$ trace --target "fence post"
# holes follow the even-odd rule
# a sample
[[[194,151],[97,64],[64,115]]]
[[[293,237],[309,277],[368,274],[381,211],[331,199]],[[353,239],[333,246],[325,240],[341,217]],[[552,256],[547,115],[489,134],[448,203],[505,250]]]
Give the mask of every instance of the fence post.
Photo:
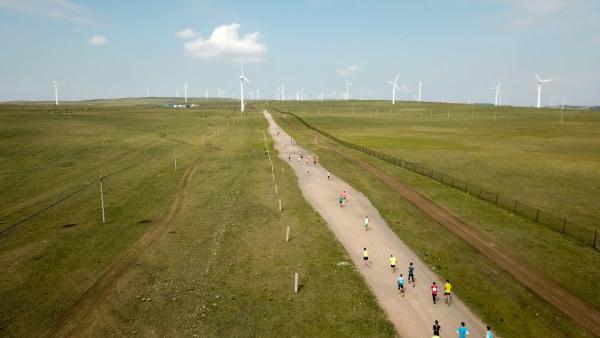
[[[538,222],[539,214],[540,210],[541,209],[537,208],[536,216],[535,218],[535,222]]]
[[[596,250],[597,246],[596,248],[597,239],[597,231],[599,230],[595,229],[594,234],[594,238],[593,245]]]
[[[495,199],[495,204],[498,204],[499,194],[498,192],[497,195]]]
[[[566,227],[566,217],[564,217],[563,222],[563,226],[562,233],[565,233]]]
[[[102,224],[106,223],[105,222],[105,210],[104,206],[103,187],[103,178],[101,174],[100,175],[100,179],[99,177],[100,183],[101,202],[102,218]]]
[[[286,238],[286,242],[290,241],[289,240],[290,228],[291,227],[287,226]]]
[[[278,192],[278,188],[276,184],[275,186],[275,193],[277,196]]]
[[[282,206],[281,199],[279,199],[279,209],[280,213],[282,210]]]
[[[299,277],[297,271],[295,274],[294,281],[295,279],[294,284],[294,293],[298,293],[298,286],[299,282],[298,284]]]
[[[519,200],[515,200],[514,207],[513,208],[513,212],[516,212],[516,209],[518,201]]]
[[[177,170],[177,164],[176,153],[175,146],[173,143],[173,149],[174,165],[174,170]]]

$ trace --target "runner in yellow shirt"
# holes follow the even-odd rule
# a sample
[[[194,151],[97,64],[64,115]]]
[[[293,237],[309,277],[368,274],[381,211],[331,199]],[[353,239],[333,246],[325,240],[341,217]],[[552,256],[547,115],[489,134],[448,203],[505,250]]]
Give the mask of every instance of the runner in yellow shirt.
[[[392,255],[390,255],[389,261],[392,272],[393,273],[397,272],[396,271],[396,268],[397,258]]]
[[[449,281],[448,279],[447,279],[444,285],[444,293],[445,303],[449,305],[447,306],[450,306],[451,300],[451,292],[452,286]]]
[[[370,263],[368,259],[369,259],[368,256],[368,252],[366,248],[364,248],[363,253],[363,259],[367,267],[370,267]]]

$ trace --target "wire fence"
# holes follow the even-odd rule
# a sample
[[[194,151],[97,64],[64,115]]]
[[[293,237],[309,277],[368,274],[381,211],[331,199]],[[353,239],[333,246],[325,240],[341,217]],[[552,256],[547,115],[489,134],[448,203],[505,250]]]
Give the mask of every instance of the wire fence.
[[[452,187],[470,195],[491,203],[503,208],[508,211],[545,226],[598,250],[600,240],[598,232],[598,229],[590,229],[569,221],[566,217],[562,217],[537,207],[533,207],[526,203],[497,192],[492,191],[468,181],[459,179],[442,171],[431,168],[423,164],[404,160],[387,154],[345,141],[311,125],[295,114],[291,112],[283,111],[271,106],[272,109],[280,113],[293,116],[308,128],[332,140],[337,143],[402,168],[430,178],[448,186]]]

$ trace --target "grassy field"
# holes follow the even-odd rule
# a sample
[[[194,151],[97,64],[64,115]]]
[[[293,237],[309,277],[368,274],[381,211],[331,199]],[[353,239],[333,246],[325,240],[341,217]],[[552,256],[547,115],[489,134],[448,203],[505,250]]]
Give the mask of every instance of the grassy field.
[[[596,288],[589,288],[589,282],[599,277],[598,252],[547,228],[513,215],[489,203],[482,201],[426,178],[332,143],[312,132],[291,116],[275,114],[278,123],[294,136],[300,144],[310,149],[318,154],[322,164],[368,196],[400,237],[441,275],[455,281],[459,285],[456,292],[488,322],[492,323],[503,336],[537,336],[560,337],[585,336],[586,332],[576,329],[575,325],[517,283],[503,271],[497,268],[494,263],[483,258],[460,240],[409,204],[396,196],[394,192],[342,154],[347,153],[376,165],[421,192],[463,219],[467,220],[480,231],[504,244],[529,263],[543,270],[566,288],[593,304],[600,304],[600,294]],[[346,113],[334,113],[334,105],[330,116],[327,108],[321,109],[315,107],[320,103],[314,103],[314,111],[288,103],[283,106],[303,112],[301,116],[316,126],[344,139],[359,143],[357,133],[364,140],[369,140],[369,146],[375,148],[377,137],[370,138],[369,132],[376,136],[391,130],[406,128],[411,122],[409,117],[378,117],[387,122],[368,122],[380,115],[353,117],[351,110]],[[478,130],[473,126],[471,132],[486,135],[486,130]],[[394,153],[391,142],[384,151]],[[414,141],[414,153],[418,152],[418,142]],[[430,137],[439,139],[443,136],[435,133]],[[429,122],[433,124],[449,122],[440,120]],[[377,131],[376,123],[383,132]],[[315,136],[320,141],[315,145]],[[440,127],[429,127],[435,131]],[[468,124],[466,119],[460,123]],[[458,136],[451,134],[450,139]]]
[[[356,101],[342,102],[287,103],[281,106],[297,112],[309,122],[349,142],[365,146],[410,161],[421,163],[462,180],[540,208],[545,211],[568,219],[567,230],[591,243],[600,218],[600,202],[596,197],[600,192],[600,113],[593,111],[567,110],[563,112],[563,125],[560,110],[513,107],[501,107],[423,103],[398,103],[393,106],[388,102]]]
[[[95,336],[140,334],[147,336],[182,335],[217,336],[394,336],[393,328],[354,268],[337,264],[349,259],[318,216],[302,199],[292,172],[277,161],[277,182],[284,205],[284,212],[279,215],[262,136],[266,122],[255,113],[237,123],[232,122],[239,117],[235,103],[211,102],[210,107],[190,110],[173,110],[144,105],[119,106],[71,105],[55,107],[43,105],[0,105],[0,146],[2,190],[0,194],[0,229],[4,229],[71,192],[91,183],[89,187],[64,202],[0,235],[0,336],[40,336],[89,287],[115,258],[157,223],[168,207],[183,172],[194,160],[199,162],[190,184],[188,200],[182,216],[169,233],[141,257],[102,305],[89,334]],[[131,167],[104,180],[107,223],[102,225],[97,177]],[[301,290],[296,296],[292,293],[294,272],[300,272]],[[286,244],[283,239],[286,225],[292,228],[293,239]],[[173,146],[176,150],[178,170],[173,169]]]

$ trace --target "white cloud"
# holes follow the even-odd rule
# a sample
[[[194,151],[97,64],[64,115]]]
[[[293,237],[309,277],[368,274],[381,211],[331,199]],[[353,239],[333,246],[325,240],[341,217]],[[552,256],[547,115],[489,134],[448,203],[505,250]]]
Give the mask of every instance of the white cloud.
[[[91,22],[88,17],[89,13],[85,8],[75,4],[70,0],[0,0],[0,7],[2,7],[26,13],[44,16],[54,19],[71,21],[82,24],[90,24]]]
[[[356,64],[354,64],[347,67],[343,68],[337,70],[337,74],[341,76],[343,76],[350,75],[356,72],[359,68],[360,67]]]
[[[88,41],[89,44],[95,46],[103,45],[108,44],[108,40],[103,36],[101,35],[93,35]]]
[[[223,25],[215,28],[208,39],[200,37],[194,40],[189,41],[184,44],[184,49],[187,54],[193,57],[200,58],[216,58],[223,57],[235,62],[262,62],[266,53],[266,46],[258,41],[262,36],[260,32],[255,32],[247,34],[240,38],[239,32],[240,24],[236,23],[228,25]],[[194,31],[190,29],[185,29],[176,34],[180,37],[184,37],[182,35],[190,36]]]
[[[199,37],[199,34],[190,28],[186,28],[176,33],[176,36],[183,39],[193,39]]]

